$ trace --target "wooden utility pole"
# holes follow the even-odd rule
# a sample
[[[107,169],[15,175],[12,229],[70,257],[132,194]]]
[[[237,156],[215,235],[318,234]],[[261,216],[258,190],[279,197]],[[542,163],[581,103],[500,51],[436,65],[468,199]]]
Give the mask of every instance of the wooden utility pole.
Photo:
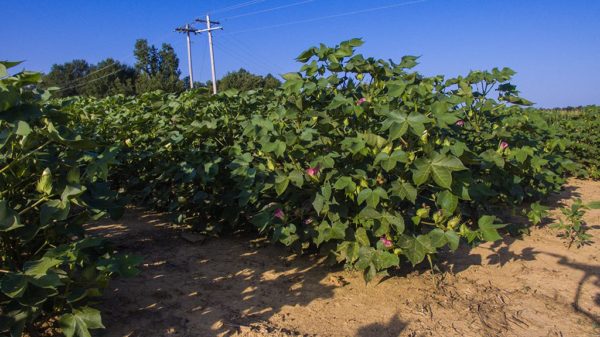
[[[221,24],[217,21],[211,21],[208,13],[205,20],[199,19],[195,20],[201,23],[206,23],[206,29],[196,30],[196,34],[197,33],[207,32],[208,36],[209,48],[210,53],[211,69],[212,80],[213,94],[217,93],[216,73],[212,36],[212,30],[222,30],[223,28],[219,26],[214,27],[210,26],[213,24],[217,25]]]
[[[189,79],[190,89],[194,89],[193,70],[192,63],[191,42],[190,33],[192,33],[196,34],[196,29],[192,27],[188,24],[186,24],[185,27],[181,27],[176,29],[176,31],[184,33],[186,33],[187,37],[187,43],[188,63]]]

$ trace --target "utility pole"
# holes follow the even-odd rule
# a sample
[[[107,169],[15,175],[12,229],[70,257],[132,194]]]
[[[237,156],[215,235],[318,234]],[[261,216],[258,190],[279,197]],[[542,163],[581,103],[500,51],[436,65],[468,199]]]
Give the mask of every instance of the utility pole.
[[[192,89],[194,88],[193,71],[192,63],[191,42],[190,33],[192,33],[196,34],[196,29],[192,27],[188,24],[187,24],[183,27],[177,28],[176,31],[187,34],[187,42],[188,62],[189,80],[190,88]]]
[[[211,21],[208,13],[206,16],[206,20],[198,19],[195,21],[202,23],[206,23],[206,29],[196,30],[196,34],[197,33],[207,32],[208,36],[209,48],[210,54],[211,68],[212,82],[213,90],[213,94],[217,93],[216,73],[215,66],[214,53],[213,49],[212,32],[214,30],[222,30],[223,28],[219,26],[214,27],[210,26],[213,24],[217,25],[221,24],[217,21]]]

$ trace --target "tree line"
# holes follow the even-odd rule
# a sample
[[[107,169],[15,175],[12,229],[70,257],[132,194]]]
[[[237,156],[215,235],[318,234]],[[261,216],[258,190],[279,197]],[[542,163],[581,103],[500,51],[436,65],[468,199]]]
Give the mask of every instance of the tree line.
[[[189,77],[182,78],[179,68],[179,59],[173,47],[167,43],[163,43],[160,48],[150,44],[146,39],[138,39],[134,47],[135,65],[131,66],[109,57],[93,65],[84,59],[77,59],[61,64],[54,64],[51,69],[43,78],[43,85],[47,88],[54,87],[58,88],[53,94],[57,97],[82,96],[104,97],[119,94],[123,94],[129,96],[157,90],[176,93],[189,89]],[[264,76],[253,74],[242,68],[237,71],[229,72],[216,82],[219,90],[235,89],[243,91],[261,88],[273,88],[278,86],[282,83],[274,76],[270,74]],[[195,81],[195,87],[207,87],[211,85],[210,81],[205,83]]]

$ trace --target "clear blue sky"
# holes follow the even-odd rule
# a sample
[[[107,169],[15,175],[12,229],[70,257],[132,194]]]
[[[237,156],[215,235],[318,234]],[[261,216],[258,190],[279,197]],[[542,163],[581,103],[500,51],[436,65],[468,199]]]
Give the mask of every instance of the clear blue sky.
[[[85,1],[63,0],[2,0],[2,18],[0,59],[25,61],[24,68],[47,72],[53,64],[81,58],[94,63],[109,56],[133,65],[133,46],[136,38],[146,38],[153,44],[171,43],[179,54],[183,76],[187,75],[185,37],[174,32],[174,28],[212,11],[214,20],[221,20],[226,31],[215,33],[218,76],[241,67],[262,75],[268,72],[279,74],[298,69],[294,59],[303,49],[321,42],[331,44],[354,37],[361,37],[367,42],[360,51],[369,56],[397,59],[406,54],[421,55],[419,70],[428,75],[442,74],[452,76],[475,70],[507,66],[517,71],[515,82],[524,96],[544,107],[572,105],[600,104],[600,0],[430,0],[419,2],[407,0],[383,0],[361,1],[337,0],[225,0],[167,0],[91,0]],[[209,76],[206,35],[194,37],[193,53],[196,80],[207,80]],[[343,16],[332,16],[402,3],[406,5]],[[233,10],[218,11],[247,1],[256,3]],[[241,17],[236,16],[293,4],[289,7]],[[274,26],[260,31],[252,29]]]

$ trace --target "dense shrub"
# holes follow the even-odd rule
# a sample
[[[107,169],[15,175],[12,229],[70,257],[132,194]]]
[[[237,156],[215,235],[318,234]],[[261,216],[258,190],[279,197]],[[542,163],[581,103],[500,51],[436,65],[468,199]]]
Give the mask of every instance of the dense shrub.
[[[65,335],[89,336],[88,330],[102,327],[99,311],[89,306],[114,274],[125,275],[135,274],[134,265],[137,259],[127,255],[117,255],[103,240],[86,236],[82,225],[87,221],[98,218],[107,213],[117,217],[120,209],[113,201],[115,196],[108,187],[109,166],[113,164],[116,148],[102,148],[72,132],[64,126],[68,116],[47,104],[50,93],[36,89],[41,77],[38,73],[23,72],[13,76],[7,76],[6,69],[17,64],[0,61],[0,326],[0,333],[19,337],[24,330],[36,336],[41,322],[57,319]]]
[[[600,107],[596,106],[589,106],[571,109],[564,109],[542,110],[537,112],[542,114],[548,122],[558,133],[558,137],[565,140],[567,149],[566,154],[568,158],[580,164],[583,169],[579,174],[594,179],[600,179],[600,136],[597,134],[600,129]]]
[[[497,229],[503,226],[494,215],[498,207],[515,207],[526,201],[534,201],[560,188],[564,176],[575,166],[563,157],[564,144],[548,126],[540,114],[526,112],[520,106],[529,104],[509,81],[514,73],[509,69],[495,69],[490,72],[472,72],[465,77],[445,79],[441,76],[427,77],[411,70],[416,64],[416,57],[404,57],[400,63],[364,57],[354,53],[362,41],[354,39],[332,48],[322,46],[308,49],[297,59],[304,64],[299,72],[285,75],[286,81],[280,89],[243,92],[227,91],[211,98],[191,92],[178,96],[153,93],[134,98],[114,97],[103,100],[76,100],[68,103],[74,123],[82,132],[95,135],[99,141],[120,146],[120,167],[115,179],[119,187],[160,209],[170,211],[176,220],[213,234],[252,225],[275,240],[301,251],[318,249],[325,254],[332,254],[349,267],[363,270],[367,279],[400,263],[402,257],[416,265],[445,246],[456,250],[462,237],[467,242],[500,239]]]

